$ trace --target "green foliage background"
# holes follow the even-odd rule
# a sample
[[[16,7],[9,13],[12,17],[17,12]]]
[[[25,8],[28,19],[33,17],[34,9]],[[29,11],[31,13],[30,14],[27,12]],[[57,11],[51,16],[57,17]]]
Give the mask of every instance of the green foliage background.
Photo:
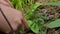
[[[11,3],[15,6],[13,7],[19,10],[24,13],[26,18],[28,22],[28,24],[31,30],[36,34],[46,34],[47,29],[49,28],[53,28],[60,27],[60,19],[56,19],[56,20],[49,22],[51,23],[47,23],[43,20],[47,20],[50,19],[46,16],[48,15],[47,13],[44,17],[42,14],[38,14],[37,11],[42,12],[41,8],[45,6],[60,6],[60,2],[57,2],[57,0],[51,0],[51,2],[44,4],[35,2],[35,0],[11,0]],[[54,32],[57,33],[57,31]],[[53,1],[54,1],[54,2],[53,3]]]

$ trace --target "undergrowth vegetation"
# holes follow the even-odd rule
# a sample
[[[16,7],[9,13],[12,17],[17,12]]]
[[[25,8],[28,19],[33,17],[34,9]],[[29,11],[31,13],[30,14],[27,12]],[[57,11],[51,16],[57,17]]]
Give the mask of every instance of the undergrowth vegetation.
[[[60,25],[60,2],[57,2],[57,0],[51,0],[50,2],[43,4],[44,3],[39,3],[34,0],[11,0],[11,3],[15,6],[13,7],[19,10],[24,13],[25,16],[28,22],[28,24],[30,28],[30,29],[33,33],[30,33],[31,32],[27,33],[28,34],[29,34],[29,33],[32,34],[35,33],[36,34],[52,34],[50,33],[55,34],[59,34],[60,32],[60,27],[59,29]]]

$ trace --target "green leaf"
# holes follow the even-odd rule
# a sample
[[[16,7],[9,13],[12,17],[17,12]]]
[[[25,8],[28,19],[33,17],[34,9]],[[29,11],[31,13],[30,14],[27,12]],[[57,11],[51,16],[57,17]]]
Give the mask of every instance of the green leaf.
[[[46,32],[41,31],[40,34],[46,34]]]
[[[40,18],[39,17],[38,21],[42,26],[44,24],[44,20]]]
[[[30,20],[28,20],[28,24],[30,28],[33,23],[31,20]]]
[[[38,6],[39,8],[39,6],[43,4],[37,3],[36,3],[32,5],[29,11],[30,13],[30,14],[36,10]]]
[[[38,25],[34,23],[31,27],[31,30],[35,33],[39,33],[39,29]]]
[[[39,33],[39,28],[37,24],[29,20],[28,23],[31,30],[35,33]]]
[[[26,14],[26,18],[29,19],[33,13],[37,8],[38,7],[43,4],[37,3],[34,4],[33,3],[30,9],[28,14]]]
[[[43,5],[50,6],[60,6],[60,2],[49,2]]]
[[[53,28],[60,27],[60,19],[58,19],[48,24],[43,25],[48,28]]]

